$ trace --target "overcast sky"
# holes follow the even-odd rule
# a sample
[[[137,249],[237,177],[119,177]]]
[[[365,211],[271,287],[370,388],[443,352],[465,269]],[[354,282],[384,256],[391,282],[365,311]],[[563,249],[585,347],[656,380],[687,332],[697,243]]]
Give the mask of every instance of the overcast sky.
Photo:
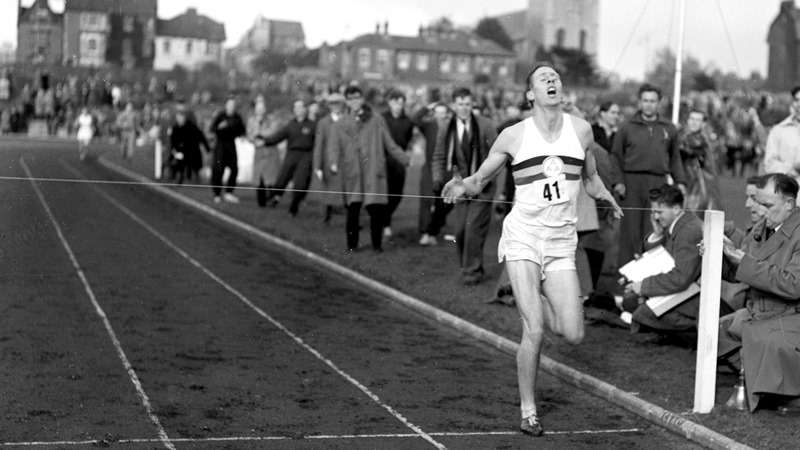
[[[181,13],[189,6],[195,6],[199,12],[225,23],[229,45],[234,45],[259,14],[269,18],[296,20],[303,23],[309,46],[317,46],[324,41],[335,42],[373,31],[375,22],[389,20],[392,34],[416,34],[419,25],[446,14],[458,24],[475,24],[481,17],[523,9],[529,3],[525,0],[461,0],[456,8],[451,0],[255,0],[159,0],[159,17],[168,18]],[[767,55],[766,36],[769,25],[777,14],[781,0],[687,0],[686,29],[686,51],[706,63],[711,63],[725,70],[737,71],[745,75],[754,69],[766,74]],[[614,70],[626,77],[641,78],[655,50],[668,45],[675,47],[678,27],[678,0],[601,0],[599,53],[598,64],[603,70]],[[16,0],[0,0],[0,42],[16,42]],[[63,10],[64,0],[50,0],[56,10]],[[730,44],[725,31],[723,17],[730,33]],[[22,0],[25,6],[35,0]]]

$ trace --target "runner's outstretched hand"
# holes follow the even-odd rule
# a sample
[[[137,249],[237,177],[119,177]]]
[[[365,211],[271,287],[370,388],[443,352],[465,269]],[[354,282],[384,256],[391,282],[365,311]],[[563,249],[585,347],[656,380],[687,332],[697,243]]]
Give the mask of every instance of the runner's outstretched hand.
[[[445,203],[452,204],[466,197],[467,189],[461,176],[459,173],[455,173],[453,177],[444,187],[442,191],[442,197]]]

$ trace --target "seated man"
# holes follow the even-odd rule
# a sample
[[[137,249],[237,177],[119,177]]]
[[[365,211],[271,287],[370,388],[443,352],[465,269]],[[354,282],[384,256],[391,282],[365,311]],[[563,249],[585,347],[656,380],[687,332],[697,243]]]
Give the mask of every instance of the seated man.
[[[725,221],[724,235],[731,240],[736,248],[746,251],[758,245],[762,241],[764,229],[763,221],[765,212],[764,208],[755,201],[755,195],[761,182],[762,178],[758,176],[747,178],[745,190],[746,197],[744,206],[750,213],[750,226],[746,231],[735,227],[733,221]],[[721,291],[722,302],[720,311],[729,309],[732,313],[745,307],[746,291],[749,287],[735,279],[735,266],[731,272],[729,263],[723,268]],[[733,317],[733,313],[720,319],[720,323]]]
[[[741,358],[745,374],[750,410],[755,410],[761,397],[766,394],[781,396],[785,399],[800,396],[800,325],[800,245],[800,210],[795,206],[798,192],[798,183],[792,178],[783,174],[772,174],[764,177],[755,199],[765,210],[765,230],[761,244],[747,251],[736,248],[730,240],[725,240],[723,251],[727,263],[736,267],[735,275],[736,279],[750,286],[747,295],[747,308],[737,311],[726,337],[732,335],[731,329],[738,327],[742,342]],[[730,354],[736,349],[723,348],[721,341],[720,356]]]
[[[703,237],[703,224],[694,214],[683,209],[684,196],[676,186],[665,186],[652,190],[650,196],[652,211],[651,219],[653,231],[645,240],[645,251],[660,245],[674,258],[675,266],[670,272],[648,277],[639,282],[629,283],[626,287],[626,298],[623,304],[624,310],[633,311],[631,327],[632,331],[639,331],[643,326],[660,332],[680,332],[692,330],[696,327],[699,305],[699,295],[695,295],[659,317],[644,302],[650,297],[670,295],[682,292],[698,279],[701,271],[701,258],[697,248]]]

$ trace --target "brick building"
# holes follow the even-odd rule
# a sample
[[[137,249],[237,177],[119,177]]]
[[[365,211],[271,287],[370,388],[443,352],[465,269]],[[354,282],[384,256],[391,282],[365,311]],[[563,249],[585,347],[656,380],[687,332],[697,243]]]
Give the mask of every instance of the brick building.
[[[418,36],[398,36],[388,34],[388,24],[384,24],[383,29],[378,25],[374,33],[362,35],[354,39],[331,46],[324,45],[320,50],[320,67],[333,75],[347,79],[357,79],[397,81],[411,84],[462,83],[473,83],[477,74],[484,74],[496,83],[513,83],[515,55],[491,41],[483,39],[467,31],[455,29],[449,26],[420,28]]]
[[[800,46],[798,42],[800,38],[800,11],[796,8],[793,0],[782,1],[778,14],[769,27],[767,39],[769,49],[768,58],[768,86],[774,89],[786,90],[800,83],[798,76],[800,72]]]
[[[110,63],[129,69],[136,68],[152,68],[155,54],[155,29],[157,14],[157,0],[66,0],[64,28],[64,63],[85,66],[99,66]]]
[[[20,5],[18,9],[17,50],[16,62],[39,64],[60,64],[62,59],[63,21],[63,15],[55,13],[50,7],[48,0],[36,0],[30,7],[25,8]]]

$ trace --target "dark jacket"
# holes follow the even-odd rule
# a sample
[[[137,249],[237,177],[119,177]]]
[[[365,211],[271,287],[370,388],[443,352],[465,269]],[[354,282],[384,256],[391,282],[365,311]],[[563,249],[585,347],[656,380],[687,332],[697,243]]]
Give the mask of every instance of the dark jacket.
[[[182,127],[177,124],[173,125],[169,133],[171,151],[184,153],[184,159],[186,166],[194,170],[199,170],[203,165],[200,147],[202,145],[207,151],[211,150],[204,134],[193,122],[187,120]]]
[[[223,111],[216,116],[212,122],[210,129],[216,136],[216,141],[215,150],[220,151],[235,151],[235,139],[246,135],[246,128],[241,116],[236,112],[230,117]]]
[[[440,130],[437,137],[437,143],[433,159],[433,173],[434,185],[441,185],[446,182],[452,177],[453,168],[457,167],[461,176],[465,178],[473,174],[480,165],[487,157],[497,136],[496,128],[488,119],[472,114],[470,128],[470,148],[477,156],[477,160],[473,160],[469,165],[464,163],[467,157],[462,150],[462,145],[457,134],[457,118],[453,117],[446,127]],[[495,183],[490,181],[486,186],[479,197],[483,198],[492,198],[494,194]]]
[[[606,150],[610,152],[613,146],[613,142],[616,136],[616,132],[612,133],[611,136],[607,136],[605,129],[599,124],[596,123],[592,125],[592,130],[595,142]]]
[[[413,137],[414,122],[403,112],[399,117],[395,118],[389,110],[382,115],[391,136],[395,143],[403,149],[408,150],[411,141]]]
[[[642,296],[649,297],[667,295],[683,291],[699,278],[702,260],[699,254],[697,246],[703,238],[703,224],[694,213],[687,211],[678,219],[671,234],[666,230],[667,235],[660,241],[654,244],[646,243],[645,250],[649,249],[662,244],[666,251],[671,255],[675,262],[675,267],[668,273],[652,276],[643,280],[641,290]]]
[[[613,140],[612,153],[617,159],[622,171],[628,173],[646,173],[656,175],[662,175],[671,174],[676,183],[686,184],[684,172],[679,150],[677,131],[673,124],[660,118],[652,122],[645,121],[640,112],[621,127]]]
[[[291,150],[309,152],[313,151],[316,129],[316,123],[307,118],[300,122],[295,118],[287,123],[284,127],[271,136],[262,136],[266,146],[276,145],[283,141],[287,141],[287,149]]]

